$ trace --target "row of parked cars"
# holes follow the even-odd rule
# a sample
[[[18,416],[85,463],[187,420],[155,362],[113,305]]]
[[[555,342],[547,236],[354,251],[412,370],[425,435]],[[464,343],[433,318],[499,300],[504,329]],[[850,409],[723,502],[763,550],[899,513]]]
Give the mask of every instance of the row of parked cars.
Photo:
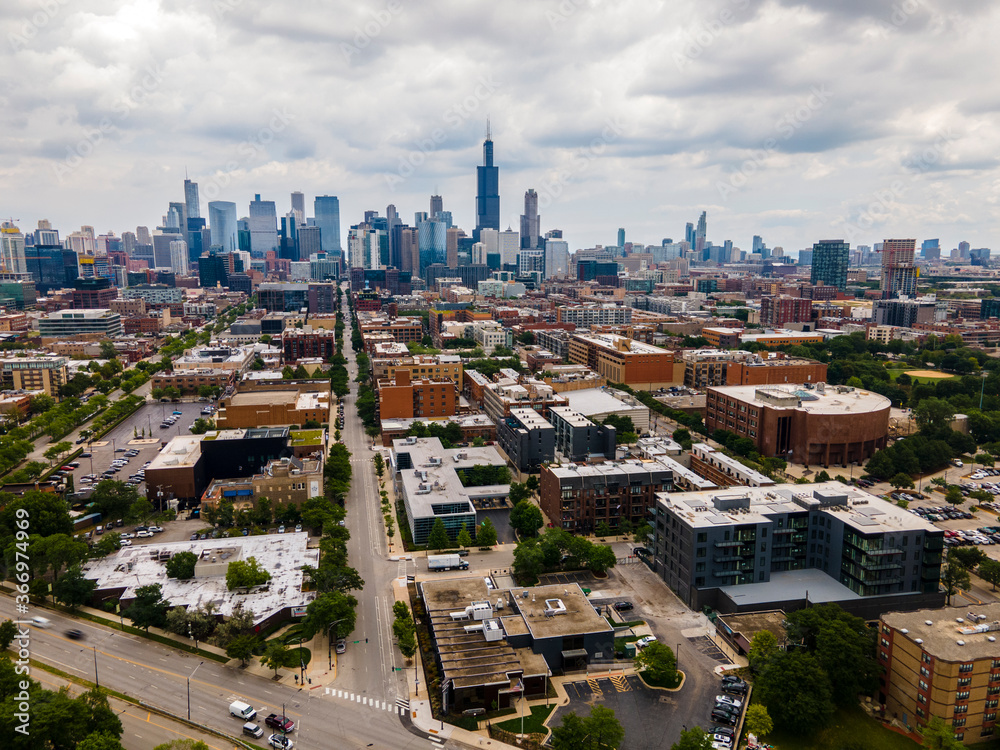
[[[944,532],[946,545],[950,546],[973,545],[991,545],[1000,543],[1000,527],[994,526],[986,526],[978,529],[958,530],[947,530]]]
[[[909,508],[911,512],[920,516],[926,520],[934,522],[939,521],[965,519],[970,519],[973,517],[971,513],[952,507],[937,506],[933,507],[920,506],[916,508]]]
[[[736,744],[735,727],[739,724],[744,708],[745,697],[748,691],[748,684],[736,675],[726,675],[722,677],[721,694],[715,696],[715,702],[711,714],[711,719],[716,724],[707,731],[713,750],[731,750]]]
[[[988,468],[983,467],[970,475],[970,479],[982,479],[991,476],[1000,476],[1000,469]]]

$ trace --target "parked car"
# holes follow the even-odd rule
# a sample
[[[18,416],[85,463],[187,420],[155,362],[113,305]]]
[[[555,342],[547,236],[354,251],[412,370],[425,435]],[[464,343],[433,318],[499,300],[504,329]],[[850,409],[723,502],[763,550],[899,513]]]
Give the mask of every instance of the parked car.
[[[346,639],[339,639],[336,643],[335,649],[337,654],[344,654],[346,651]]]
[[[272,748],[276,748],[280,750],[290,750],[294,747],[294,743],[292,739],[280,734],[271,734],[268,739],[268,743]]]
[[[140,531],[136,533],[136,538],[150,538],[154,536],[153,532],[148,530],[143,530],[145,531]]]
[[[613,607],[618,612],[630,611],[634,609],[633,603],[625,601],[614,602]]]
[[[638,639],[635,643],[636,647],[642,648],[652,643],[657,641],[656,636],[650,635]]]
[[[712,721],[726,725],[735,726],[739,719],[740,716],[715,710],[713,710],[711,716]]]
[[[732,696],[724,694],[715,696],[716,705],[726,705],[731,706],[736,709],[740,709],[742,706],[742,701]]]

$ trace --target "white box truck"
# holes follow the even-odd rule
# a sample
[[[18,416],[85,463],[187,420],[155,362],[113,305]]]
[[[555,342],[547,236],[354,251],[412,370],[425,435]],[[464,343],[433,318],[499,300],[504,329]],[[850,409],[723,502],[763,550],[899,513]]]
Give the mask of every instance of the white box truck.
[[[235,701],[231,703],[229,710],[231,715],[242,719],[246,722],[251,721],[256,717],[257,712],[253,707],[246,703],[241,701]]]
[[[461,558],[459,554],[446,554],[442,555],[427,555],[427,566],[429,571],[443,571],[455,569],[466,570],[469,568],[469,563]]]

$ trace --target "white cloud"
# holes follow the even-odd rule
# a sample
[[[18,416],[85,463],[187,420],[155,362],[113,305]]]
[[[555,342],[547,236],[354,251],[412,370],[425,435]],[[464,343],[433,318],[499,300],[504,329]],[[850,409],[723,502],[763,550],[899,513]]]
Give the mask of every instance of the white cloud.
[[[940,237],[948,248],[963,239],[987,247],[1000,225],[997,202],[1000,101],[990,87],[997,64],[998,9],[968,0],[622,0],[517,0],[506,3],[309,0],[293,4],[250,0],[49,0],[8,0],[0,9],[0,141],[3,214],[20,217],[24,229],[47,217],[66,233],[85,223],[120,233],[138,224],[155,225],[170,200],[179,200],[184,172],[244,208],[257,191],[287,210],[289,191],[340,195],[344,228],[391,202],[407,220],[438,191],[462,228],[473,229],[475,176],[487,114],[492,120],[502,190],[501,218],[515,225],[526,188],[547,196],[542,228],[561,227],[575,248],[610,243],[621,225],[631,241],[652,242],[683,236],[684,224],[708,207],[710,240],[746,247],[755,232],[790,250],[808,246],[864,213],[880,193],[902,184],[861,243],[892,235]],[[601,137],[610,122],[617,123],[614,138]]]

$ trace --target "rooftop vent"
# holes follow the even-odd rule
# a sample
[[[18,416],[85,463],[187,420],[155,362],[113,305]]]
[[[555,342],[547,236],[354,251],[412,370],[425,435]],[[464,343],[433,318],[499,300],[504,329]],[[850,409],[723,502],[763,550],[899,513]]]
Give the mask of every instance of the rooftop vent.
[[[931,620],[926,620],[925,623],[925,625],[929,626],[933,625],[933,621]]]
[[[550,617],[558,615],[562,615],[567,613],[567,608],[561,599],[546,599],[544,612],[545,616]]]

